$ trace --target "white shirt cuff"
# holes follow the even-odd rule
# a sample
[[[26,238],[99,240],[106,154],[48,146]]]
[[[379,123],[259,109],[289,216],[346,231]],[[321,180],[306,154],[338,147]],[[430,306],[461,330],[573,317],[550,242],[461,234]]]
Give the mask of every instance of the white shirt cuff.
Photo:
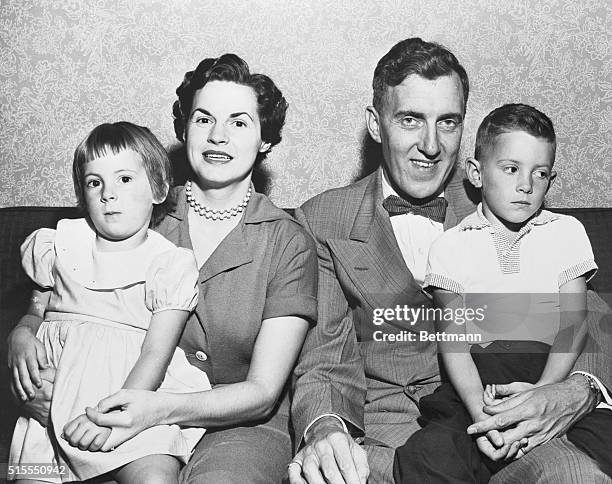
[[[305,437],[308,431],[316,422],[325,417],[331,417],[337,419],[341,424],[344,431],[344,432],[349,433],[346,424],[343,419],[339,416],[335,414],[329,413],[325,413],[327,414],[322,414],[317,417],[313,420],[310,423],[306,428],[303,435],[303,439],[305,439]]]
[[[596,408],[601,408],[608,409],[612,410],[612,396],[608,390],[597,377],[587,372],[581,371],[575,371],[570,374],[582,374],[591,377],[597,384],[601,392],[602,396],[602,400]]]

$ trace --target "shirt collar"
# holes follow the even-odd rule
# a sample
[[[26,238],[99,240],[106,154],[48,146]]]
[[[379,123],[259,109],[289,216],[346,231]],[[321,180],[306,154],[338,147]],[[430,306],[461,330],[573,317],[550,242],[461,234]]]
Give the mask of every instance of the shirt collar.
[[[482,206],[482,202],[478,204],[475,212],[463,219],[458,226],[461,231],[476,229],[475,230],[489,227],[495,229],[495,228],[483,214]],[[558,215],[546,210],[540,209],[538,214],[527,222],[526,226],[529,230],[534,226],[544,225],[552,221],[559,219]]]

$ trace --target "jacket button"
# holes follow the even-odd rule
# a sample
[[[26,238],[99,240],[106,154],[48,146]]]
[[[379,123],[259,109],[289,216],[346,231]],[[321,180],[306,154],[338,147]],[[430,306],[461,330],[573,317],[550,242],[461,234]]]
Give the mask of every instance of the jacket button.
[[[196,359],[197,359],[200,361],[205,361],[209,358],[208,357],[203,351],[197,351],[195,354]]]

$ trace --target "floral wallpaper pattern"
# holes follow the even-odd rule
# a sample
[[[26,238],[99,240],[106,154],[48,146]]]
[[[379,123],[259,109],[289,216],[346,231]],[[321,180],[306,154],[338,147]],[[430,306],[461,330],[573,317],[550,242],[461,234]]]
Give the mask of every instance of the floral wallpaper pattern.
[[[351,182],[367,169],[377,149],[368,139],[364,125],[364,107],[371,102],[371,77],[377,60],[398,40],[415,35],[447,45],[468,70],[472,86],[461,158],[472,154],[475,129],[485,113],[506,102],[528,102],[551,116],[558,134],[557,169],[559,176],[548,197],[549,207],[612,206],[611,165],[612,90],[610,44],[612,4],[598,0],[508,0],[501,2],[486,0],[162,0],[147,1],[75,0],[0,0],[0,206],[29,205],[72,205],[74,201],[70,171],[73,149],[92,127],[102,122],[128,120],[150,127],[169,150],[177,151],[170,114],[175,90],[186,70],[191,69],[203,58],[233,51],[244,57],[254,70],[266,73],[277,82],[290,104],[283,140],[264,163],[269,195],[280,206],[295,206],[323,190]]]

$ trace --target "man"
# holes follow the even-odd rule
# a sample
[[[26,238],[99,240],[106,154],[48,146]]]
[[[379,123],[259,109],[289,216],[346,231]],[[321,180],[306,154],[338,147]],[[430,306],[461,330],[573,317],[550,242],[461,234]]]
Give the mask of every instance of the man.
[[[398,43],[378,63],[373,78],[373,105],[365,109],[368,132],[382,147],[382,166],[375,173],[354,184],[320,194],[304,204],[295,214],[317,241],[319,258],[319,322],[307,338],[295,375],[292,415],[299,451],[288,468],[291,483],[365,483],[391,483],[394,450],[419,428],[417,402],[440,384],[435,342],[408,335],[432,332],[434,322],[410,317],[409,308],[430,307],[431,303],[421,292],[429,246],[444,229],[453,226],[475,208],[465,194],[460,177],[452,177],[459,150],[469,89],[467,74],[454,55],[439,45],[412,38]],[[491,411],[492,418],[479,424],[478,431],[518,424],[509,436],[528,436],[532,447],[561,434],[578,418],[600,402],[599,380],[576,373],[560,384],[525,393]],[[570,462],[561,472],[573,472],[591,482],[603,477],[591,460],[566,441],[557,438],[554,443],[539,447],[496,476],[499,482],[512,475],[520,482],[536,481],[534,468],[546,466],[550,456],[560,457],[551,467]],[[595,371],[609,388],[610,356],[586,352],[578,368],[592,369],[594,358],[601,358]],[[512,387],[500,387],[498,393],[512,395]]]

